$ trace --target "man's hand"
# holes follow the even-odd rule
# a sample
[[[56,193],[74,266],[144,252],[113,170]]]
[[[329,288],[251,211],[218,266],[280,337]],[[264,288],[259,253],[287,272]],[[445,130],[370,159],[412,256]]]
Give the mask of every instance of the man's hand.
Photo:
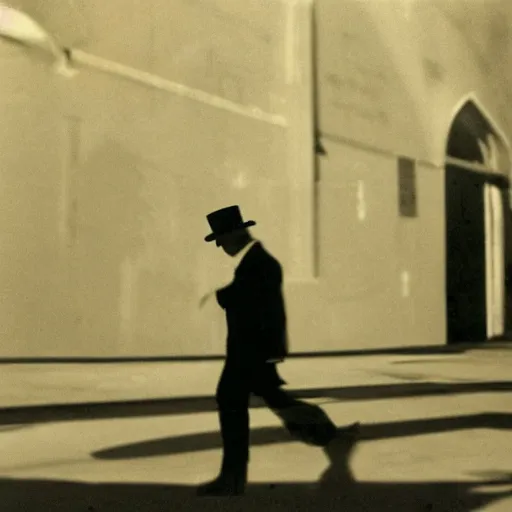
[[[217,292],[213,291],[206,294],[200,299],[199,304],[199,308],[202,308],[211,297],[215,295],[215,293]]]
[[[199,302],[199,308],[201,308],[213,297],[217,297],[217,293],[221,293],[227,291],[225,290],[229,289],[232,283],[230,283],[223,286],[217,288],[211,291],[203,296],[202,297]]]

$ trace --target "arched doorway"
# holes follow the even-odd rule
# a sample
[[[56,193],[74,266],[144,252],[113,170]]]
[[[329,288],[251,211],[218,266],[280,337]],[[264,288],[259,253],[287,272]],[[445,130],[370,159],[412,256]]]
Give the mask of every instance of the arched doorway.
[[[508,157],[504,144],[475,104],[469,100],[458,112],[450,129],[446,151],[445,185],[446,225],[446,292],[447,338],[448,343],[483,341],[503,334],[505,327],[505,217],[506,192],[509,182],[502,177],[508,170]]]

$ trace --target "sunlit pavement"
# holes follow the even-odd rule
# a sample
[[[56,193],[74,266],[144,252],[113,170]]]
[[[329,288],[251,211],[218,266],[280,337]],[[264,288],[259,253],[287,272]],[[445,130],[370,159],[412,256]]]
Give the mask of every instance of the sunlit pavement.
[[[31,375],[26,369],[5,366],[2,382],[17,374],[19,395],[26,399],[17,405],[50,403],[48,389],[56,389],[53,403],[97,402],[120,399],[167,398],[171,400],[123,406],[76,406],[55,411],[5,410],[0,415],[0,509],[5,511],[180,510],[346,510],[462,511],[479,510],[508,512],[512,510],[512,408],[511,347],[488,350],[471,350],[461,354],[357,357],[289,360],[279,368],[290,389],[314,403],[319,403],[339,426],[358,420],[363,423],[358,439],[337,439],[326,451],[291,440],[275,415],[254,399],[251,411],[251,461],[246,496],[233,498],[195,498],[194,486],[217,475],[220,461],[220,439],[213,395],[221,363],[204,363],[195,375],[190,373],[190,363],[178,363],[188,371],[175,371],[177,363],[131,364],[104,372],[67,367],[59,382],[57,369],[47,367],[25,381],[25,396],[21,391],[22,375]],[[14,406],[14,387],[5,386],[4,406]],[[35,381],[52,375],[47,384],[30,393]],[[189,396],[206,398],[175,401],[187,391]],[[71,389],[62,389],[72,381]]]

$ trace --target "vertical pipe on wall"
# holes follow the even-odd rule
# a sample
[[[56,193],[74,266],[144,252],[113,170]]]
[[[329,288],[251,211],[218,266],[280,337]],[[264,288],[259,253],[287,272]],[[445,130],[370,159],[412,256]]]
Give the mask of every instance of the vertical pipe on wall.
[[[78,117],[72,116],[64,116],[63,135],[63,142],[61,150],[62,158],[60,199],[59,206],[59,228],[60,246],[62,254],[67,254],[67,249],[73,245],[74,239],[75,211],[73,207],[73,193],[72,189],[73,175],[79,160],[81,121]]]
[[[285,67],[285,86],[287,90],[287,115],[288,149],[287,159],[290,200],[290,264],[289,275],[298,280],[310,279],[314,274],[314,158],[312,73],[311,69],[312,63],[312,0],[293,0],[286,4]]]
[[[320,143],[319,118],[319,106],[318,91],[319,85],[317,60],[318,62],[317,45],[317,20],[315,7],[313,5],[311,19],[311,52],[312,90],[313,112],[314,162],[313,207],[313,234],[312,238],[313,252],[313,277],[318,279],[320,272],[320,267],[319,262],[320,256],[319,252],[320,248],[319,231],[319,200],[320,172],[320,157],[326,153]]]

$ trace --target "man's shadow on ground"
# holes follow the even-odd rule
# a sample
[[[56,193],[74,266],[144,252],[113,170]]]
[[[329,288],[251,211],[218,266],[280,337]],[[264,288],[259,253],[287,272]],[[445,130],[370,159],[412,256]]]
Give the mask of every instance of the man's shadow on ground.
[[[497,500],[512,496],[512,474],[491,474],[468,475],[468,481],[421,482],[421,474],[416,482],[382,482],[356,481],[350,468],[351,459],[359,443],[395,437],[403,437],[449,431],[484,428],[512,430],[512,414],[479,414],[475,415],[362,425],[358,435],[344,433],[324,449],[330,463],[318,482],[306,483],[282,483],[248,484],[246,496],[229,498],[199,498],[194,495],[195,487],[187,485],[111,484],[88,484],[59,481],[0,479],[0,495],[2,499],[2,509],[8,511],[38,512],[42,510],[84,512],[110,511],[143,512],[194,510],[213,510],[254,511],[264,509],[269,511],[280,510],[314,511],[321,510],[435,512],[466,512],[479,510]],[[145,458],[221,447],[220,435],[215,431],[160,439],[101,450],[93,454],[95,459],[110,460]],[[281,427],[266,427],[251,431],[251,445],[266,445],[293,441]]]

